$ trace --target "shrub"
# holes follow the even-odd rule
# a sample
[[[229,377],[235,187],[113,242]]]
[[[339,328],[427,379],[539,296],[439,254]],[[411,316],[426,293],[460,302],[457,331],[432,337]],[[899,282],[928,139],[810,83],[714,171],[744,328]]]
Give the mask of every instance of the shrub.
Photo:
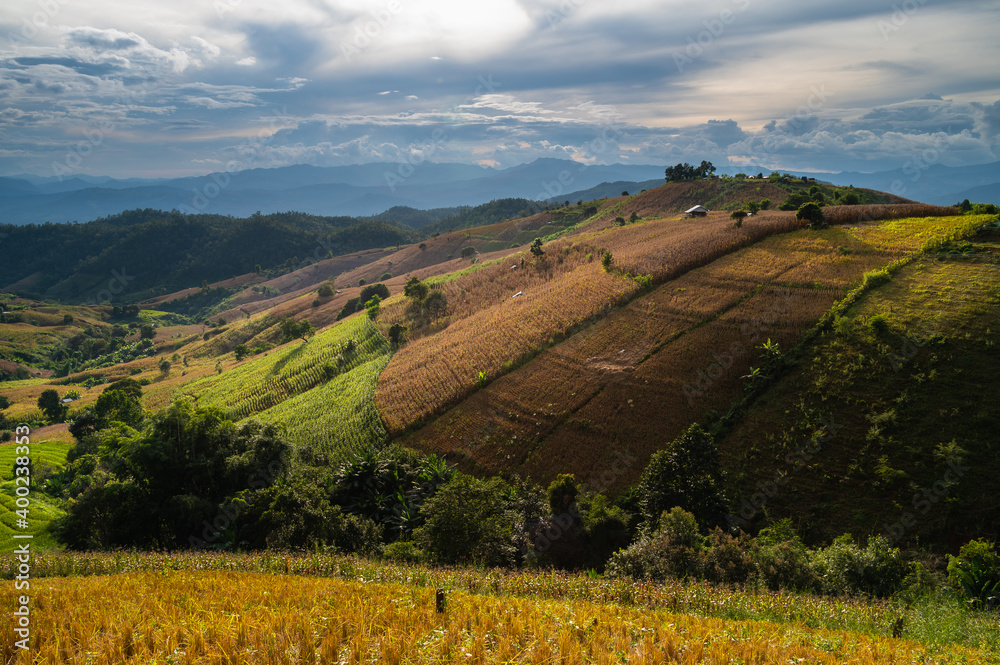
[[[699,527],[693,515],[679,508],[675,508],[662,515],[659,528],[651,534],[645,535],[626,549],[619,551],[612,555],[606,567],[606,574],[612,577],[630,577],[636,579],[651,579],[660,581],[672,578],[681,579],[699,575],[699,553],[703,544],[698,534]]]
[[[383,559],[390,561],[401,563],[422,563],[426,561],[426,554],[412,541],[404,541],[400,540],[389,544],[384,547],[382,551]]]
[[[373,296],[379,296],[380,300],[384,300],[390,298],[390,293],[388,287],[380,283],[367,286],[362,289],[359,295],[359,299],[361,303],[367,303],[371,300]]]
[[[474,246],[467,246],[461,250],[460,254],[462,258],[467,258],[473,256],[478,252]]]
[[[380,276],[379,281],[384,281],[392,278],[393,274],[390,272],[385,272]]]
[[[662,450],[654,454],[644,472],[638,486],[641,510],[647,529],[656,524],[663,512],[678,506],[692,513],[699,523],[708,528],[725,523],[726,506],[722,490],[722,475],[718,451],[713,438],[695,423]]]
[[[796,213],[796,219],[808,221],[813,229],[825,227],[825,218],[822,210],[818,204],[813,202],[808,203],[803,203],[798,209]]]
[[[317,295],[322,298],[328,298],[334,296],[334,290],[332,286],[328,284],[324,284],[317,290]]]
[[[957,556],[948,555],[948,582],[954,587],[960,590],[973,606],[990,609],[1000,606],[1000,557],[995,550],[994,544],[982,539],[971,541],[962,546]]]
[[[898,548],[890,548],[888,541],[882,536],[871,537],[866,547],[862,548],[854,542],[849,533],[837,538],[830,546],[812,551],[812,565],[819,579],[822,592],[830,595],[866,594],[878,597],[887,597],[901,589],[903,580],[907,577],[911,567]]]
[[[888,318],[883,314],[878,314],[871,316],[868,320],[868,325],[873,332],[877,335],[884,335],[889,333],[890,329]]]
[[[501,478],[482,480],[460,473],[425,503],[422,510],[426,523],[414,532],[414,539],[436,560],[443,563],[477,563],[490,566],[513,566],[517,561],[518,552],[515,545],[520,527],[518,514],[504,499],[508,487]]]
[[[712,582],[732,584],[745,584],[755,576],[755,564],[750,552],[752,539],[742,532],[737,536],[730,535],[717,528],[708,535],[708,547],[701,552],[701,560],[699,567],[704,578]]]

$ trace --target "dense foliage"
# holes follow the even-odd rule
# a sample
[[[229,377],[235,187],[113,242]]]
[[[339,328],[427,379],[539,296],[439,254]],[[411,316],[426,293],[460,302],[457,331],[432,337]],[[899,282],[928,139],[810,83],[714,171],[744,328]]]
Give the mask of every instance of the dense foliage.
[[[385,221],[363,221],[349,217],[320,217],[294,212],[257,215],[245,219],[214,215],[191,215],[147,209],[131,211],[81,224],[53,224],[0,227],[8,240],[0,245],[0,258],[8,284],[36,274],[31,292],[70,301],[99,301],[160,294],[253,272],[258,267],[291,270],[307,262],[370,248],[419,241],[417,232]]]

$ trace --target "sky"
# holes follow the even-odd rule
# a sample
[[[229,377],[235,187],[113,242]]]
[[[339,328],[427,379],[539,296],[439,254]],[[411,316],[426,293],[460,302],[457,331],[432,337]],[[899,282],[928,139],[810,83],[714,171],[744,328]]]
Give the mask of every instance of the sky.
[[[0,175],[168,177],[298,164],[333,166],[375,162],[455,162],[504,168],[546,157],[596,164],[670,164],[708,159],[718,166],[836,172],[889,170],[915,164],[974,165],[1000,160],[1000,0],[840,0],[832,2],[777,0],[474,0],[156,0],[5,0],[0,7]]]

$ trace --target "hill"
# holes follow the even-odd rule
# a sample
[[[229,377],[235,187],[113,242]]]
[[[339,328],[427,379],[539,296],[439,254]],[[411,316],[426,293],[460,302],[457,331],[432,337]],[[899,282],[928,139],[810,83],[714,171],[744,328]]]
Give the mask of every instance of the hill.
[[[949,282],[962,283],[963,315],[941,321],[946,340],[989,325],[996,281],[989,240],[967,238],[993,219],[910,203],[891,195],[800,180],[719,179],[666,184],[641,193],[554,207],[527,216],[316,260],[302,267],[247,273],[195,288],[157,294],[135,312],[8,299],[15,320],[0,322],[7,360],[56,373],[3,384],[12,402],[6,416],[39,423],[45,420],[34,404],[44,389],[77,393],[71,413],[93,405],[105,383],[132,376],[142,384],[145,408],[160,409],[185,396],[222,408],[236,421],[253,417],[283,426],[298,450],[326,450],[332,460],[396,443],[445,457],[473,474],[529,477],[543,485],[569,472],[588,487],[625,501],[652,456],[696,422],[712,430],[720,443],[732,516],[740,515],[741,501],[783,468],[785,454],[807,444],[821,408],[834,404],[833,393],[811,393],[804,358],[875,358],[933,299],[906,305],[906,291],[889,288],[911,270],[898,263],[933,256],[932,265],[975,263],[972,273],[950,271],[918,288],[942,290]],[[843,408],[860,414],[835,469],[816,470],[807,491],[790,493],[780,514],[757,508],[744,525],[756,529],[773,513],[794,517],[804,536],[818,542],[848,530],[862,537],[895,522],[896,503],[911,489],[933,487],[940,458],[952,462],[986,454],[981,439],[994,423],[956,403],[956,436],[938,441],[930,425],[894,403],[902,394],[924,406],[933,402],[943,370],[920,366],[907,390],[875,373],[845,375],[838,389]],[[766,198],[778,209],[803,196],[857,205],[828,205],[825,214],[842,223],[824,230],[805,229],[792,211],[767,209],[734,226],[729,211]],[[950,347],[950,363],[973,380],[949,395],[964,404],[982,389],[993,366],[976,355],[985,353],[986,337]],[[835,317],[881,293],[891,314],[868,324],[873,313],[856,314],[836,327],[854,346],[826,351]],[[902,541],[955,547],[934,521],[910,527]],[[949,498],[969,514],[966,537],[991,519],[964,491]],[[412,278],[423,280],[437,305],[416,302],[403,291]],[[861,501],[842,488],[874,478],[884,484]],[[680,212],[698,202],[714,208],[706,218],[686,219]],[[374,286],[385,296],[366,313],[358,300]],[[287,334],[289,325],[307,321],[320,332],[313,337]],[[475,214],[504,216],[512,202],[493,202]],[[340,223],[303,216],[301,227]],[[851,401],[852,394],[867,394],[864,411]],[[993,483],[989,464],[976,482]],[[873,325],[887,338],[867,339]],[[102,228],[132,228],[121,219]],[[801,386],[784,388],[799,373]]]
[[[307,262],[365,249],[410,243],[419,237],[408,228],[380,221],[361,221],[348,217],[318,217],[296,213],[257,215],[244,219],[206,215],[188,215],[148,210],[136,210],[82,224],[9,226],[2,227],[7,240],[0,245],[0,259],[5,265],[3,290],[76,302],[129,301],[252,272],[258,266],[265,270],[298,267],[300,259]]]

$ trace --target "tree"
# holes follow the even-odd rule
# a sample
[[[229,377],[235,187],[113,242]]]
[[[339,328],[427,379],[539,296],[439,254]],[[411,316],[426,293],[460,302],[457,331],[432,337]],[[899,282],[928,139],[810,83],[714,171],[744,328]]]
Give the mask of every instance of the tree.
[[[768,198],[766,198],[760,201],[760,209],[763,210],[767,210],[769,209],[771,205],[771,200]]]
[[[69,325],[73,323],[74,319],[74,317],[70,314],[65,314],[63,318],[63,324],[65,325]]]
[[[133,428],[138,428],[143,424],[144,416],[140,400],[131,391],[124,390],[105,390],[98,398],[93,408],[94,421],[92,426],[96,430],[102,430],[111,427],[113,423],[119,422]]]
[[[693,514],[701,526],[707,528],[725,523],[726,505],[723,493],[723,482],[719,454],[713,437],[695,423],[662,450],[654,454],[645,470],[638,486],[641,510],[647,528],[655,528],[663,512],[678,506]]]
[[[606,272],[610,272],[612,268],[613,262],[613,254],[609,251],[605,251],[602,257],[602,266]]]
[[[421,242],[419,245],[419,249],[424,252],[427,248],[427,244],[425,242]]]
[[[801,205],[798,209],[796,215],[796,220],[807,220],[810,224],[811,228],[816,229],[826,227],[825,218],[822,210],[818,204],[814,202],[809,202]]]
[[[377,317],[380,312],[380,307],[381,297],[377,295],[373,295],[365,304],[365,308],[367,312],[368,317],[373,320]]]
[[[758,213],[761,209],[761,204],[755,201],[749,201],[745,206],[747,211],[750,215],[754,215]]]
[[[501,478],[481,480],[471,476],[460,474],[444,486],[424,504],[422,512],[426,521],[415,533],[415,539],[441,563],[476,563],[492,566],[513,566],[517,560],[516,537],[522,526],[517,511],[504,500],[509,488]]]
[[[57,537],[71,549],[126,547],[184,549],[199,541],[220,544],[235,541],[232,501],[242,492],[263,489],[284,475],[291,449],[274,426],[251,421],[237,425],[226,418],[220,408],[196,407],[190,402],[175,402],[170,408],[153,416],[143,431],[126,430],[108,431],[101,446],[96,450],[88,468],[71,470],[69,481],[84,488],[56,526]],[[103,473],[92,473],[95,464]]]
[[[958,206],[959,210],[963,213],[967,213],[972,211],[973,207],[969,199],[965,198]]]
[[[0,395],[0,410],[6,409],[12,404],[8,397],[4,396],[5,395]]]
[[[334,288],[329,284],[325,283],[317,290],[317,295],[322,298],[328,298],[334,296]]]
[[[404,295],[409,298],[418,303],[422,302],[427,297],[429,290],[428,286],[418,278],[414,276],[409,279],[404,287]]]
[[[437,318],[444,315],[448,308],[447,297],[443,291],[435,289],[430,292],[423,303],[423,310],[429,319]]]
[[[359,295],[360,303],[364,304],[368,302],[373,296],[378,295],[381,300],[389,299],[391,293],[385,284],[378,283],[367,286],[362,289]]]
[[[580,491],[578,486],[576,485],[575,476],[571,474],[559,474],[556,479],[551,482],[547,491],[547,496],[551,513],[553,516],[557,516],[570,513],[576,501]]]
[[[542,238],[535,238],[530,247],[530,250],[533,255],[539,257],[545,254],[545,252],[542,248]]]
[[[857,205],[860,203],[860,199],[857,193],[853,191],[849,191],[841,197],[840,202],[843,205]]]
[[[461,250],[460,254],[462,258],[467,258],[476,254],[478,252],[474,246],[467,246]]]
[[[748,213],[743,210],[737,210],[732,212],[731,217],[734,221],[734,225],[738,228],[742,226],[743,219],[747,217]]]
[[[168,374],[171,367],[171,362],[165,358],[160,361],[159,366],[160,371],[164,374]]]
[[[624,226],[626,222],[623,216],[617,216],[615,219],[615,224],[618,226]]]
[[[155,339],[155,330],[151,324],[145,324],[141,326],[140,333],[140,337],[143,339]]]
[[[239,344],[234,349],[234,353],[236,361],[241,361],[250,355],[250,351],[245,344]]]
[[[130,378],[125,378],[108,385],[102,392],[102,394],[114,391],[120,391],[125,393],[138,402],[141,402],[142,394],[142,387],[140,383],[134,379]]]
[[[392,278],[393,274],[389,271],[385,272],[379,277],[379,281],[385,281]]]
[[[629,219],[630,223],[634,223],[638,221],[639,219],[637,212],[633,211]]]
[[[40,395],[37,401],[37,405],[43,412],[48,420],[52,423],[62,422],[65,417],[67,409],[62,403],[57,391],[53,389],[46,389]]]
[[[389,330],[389,339],[392,344],[396,346],[399,346],[403,340],[407,328],[398,323],[394,323]]]

